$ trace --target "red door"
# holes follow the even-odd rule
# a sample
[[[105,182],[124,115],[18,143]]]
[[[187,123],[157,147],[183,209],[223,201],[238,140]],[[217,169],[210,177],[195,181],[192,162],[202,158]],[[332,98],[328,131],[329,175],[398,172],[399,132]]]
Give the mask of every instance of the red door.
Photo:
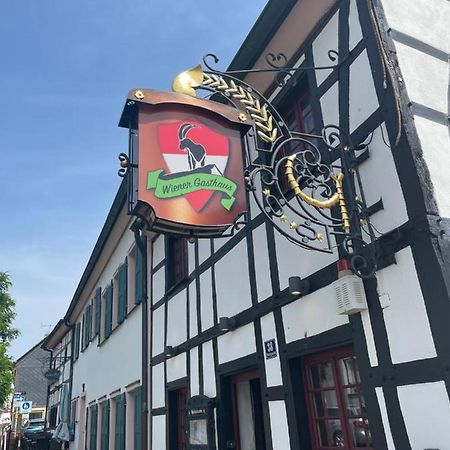
[[[307,402],[310,430],[312,438],[313,450],[322,450],[338,448],[351,450],[363,448],[372,449],[372,443],[363,395],[361,393],[359,373],[355,356],[351,347],[313,355],[303,359],[303,373]]]
[[[181,388],[176,391],[177,399],[177,441],[178,445],[177,450],[186,450],[186,438],[185,428],[186,412],[187,388]]]

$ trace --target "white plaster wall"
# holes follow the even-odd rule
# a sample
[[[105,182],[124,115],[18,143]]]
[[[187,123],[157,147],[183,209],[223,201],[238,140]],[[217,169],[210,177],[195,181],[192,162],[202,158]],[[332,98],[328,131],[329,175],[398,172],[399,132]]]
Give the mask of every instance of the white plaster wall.
[[[161,363],[152,367],[152,377],[151,381],[152,397],[152,408],[157,408],[165,406],[165,384],[164,363]]]
[[[392,359],[393,363],[399,363],[421,359],[435,357],[436,353],[423,297],[417,275],[411,249],[408,247],[395,254],[397,263],[377,272],[379,294],[387,294],[390,299],[390,306],[386,307],[383,311]]]
[[[261,326],[262,338],[263,346],[265,341],[275,339],[276,344],[277,348],[277,356],[273,358],[269,359],[264,359],[265,364],[266,380],[267,386],[278,386],[283,384],[281,370],[279,352],[279,348],[276,331],[274,317],[273,313],[269,314],[261,318]],[[264,353],[264,347],[263,350]]]
[[[186,289],[184,289],[168,301],[168,315],[167,338],[167,345],[176,346],[186,341],[187,337],[187,319],[186,302],[187,294]]]
[[[292,276],[299,276],[303,279],[337,260],[337,256],[333,253],[329,254],[306,250],[294,245],[283,236],[277,232],[275,232],[276,251],[280,284],[280,289],[288,288],[288,278]]]
[[[211,270],[209,269],[203,273],[200,277],[200,284],[201,296],[200,300],[201,304],[201,320],[202,330],[205,330],[213,326],[213,310],[212,287],[212,277]]]
[[[165,323],[164,321],[165,317],[164,307],[160,307],[153,312],[153,316],[152,321],[153,319],[152,334],[152,355],[158,355],[164,351],[164,329]]]
[[[322,111],[323,123],[325,126],[331,124],[339,124],[339,109],[338,94],[339,90],[338,87],[338,83],[334,83],[320,98],[321,109]]]
[[[383,7],[390,26],[393,28],[411,36],[419,37],[424,42],[450,54],[450,41],[448,38],[448,26],[450,19],[450,9],[447,0],[415,0],[412,2],[409,0],[382,0]]]
[[[165,293],[165,266],[163,266],[153,275],[152,279],[153,285],[152,296],[153,304],[154,304],[161,300]]]
[[[412,385],[400,386],[397,388],[399,397],[400,405],[411,445],[412,449],[449,449],[449,444],[450,404],[446,388],[443,381],[438,382]]]
[[[439,211],[442,216],[450,217],[450,186],[447,181],[446,170],[450,165],[450,142],[445,117],[447,113],[449,64],[422,51],[418,50],[394,40],[396,52],[406,89],[410,100],[443,114],[443,121],[439,124],[415,115],[415,122],[424,157],[429,170]],[[448,30],[450,26],[450,6],[447,0],[417,0],[413,2],[406,0],[382,0],[388,23],[392,28],[446,53],[450,54],[450,40],[448,36]]]
[[[181,378],[186,377],[187,373],[186,366],[186,353],[182,353],[167,360],[166,364],[167,370],[167,383]]]
[[[215,368],[212,341],[208,341],[202,345],[203,357],[203,365],[204,387],[204,395],[211,397],[216,397],[216,387]]]
[[[387,446],[388,450],[396,450],[394,444],[391,431],[390,426],[385,400],[383,389],[380,387],[376,387],[375,389],[378,402],[382,419]]]
[[[205,260],[211,256],[211,248],[210,239],[198,239],[199,257],[199,264],[202,264]]]
[[[282,312],[286,341],[287,343],[315,335],[344,324],[348,323],[348,316],[337,314],[337,304],[334,292],[333,286],[330,285],[293,302],[283,307]]]
[[[161,415],[159,416],[154,416],[152,419],[153,423],[152,424],[152,435],[151,439],[152,445],[152,450],[162,450],[166,449],[166,415]]]
[[[165,240],[163,235],[159,235],[153,243],[153,266],[155,266],[159,264],[165,257]]]
[[[197,307],[196,290],[196,286],[193,281],[189,286],[189,337],[192,338],[198,334],[197,321]]]
[[[272,435],[272,440],[273,450],[286,450],[290,449],[290,445],[288,425],[287,419],[286,406],[284,401],[269,401],[269,407]]]
[[[450,217],[450,185],[449,180],[450,154],[450,141],[447,127],[433,121],[417,116],[416,115],[414,120],[423,151],[424,157],[430,172],[435,196],[438,206],[440,215],[444,217]]]
[[[365,49],[350,66],[349,104],[350,132],[356,130],[379,106],[373,80],[373,76]]]
[[[190,391],[191,397],[199,394],[199,375],[198,352],[198,347],[194,347],[190,352]]]
[[[335,64],[328,58],[328,51],[333,50],[338,51],[338,24],[339,18],[337,12],[329,21],[322,30],[312,44],[314,64],[316,66],[329,66]],[[325,70],[320,70],[316,71],[317,84],[320,85],[329,75],[333,71],[330,69]]]
[[[125,320],[100,347],[96,345],[96,341],[91,342],[87,349],[81,353],[78,360],[74,362],[72,399],[82,393],[82,384],[85,384],[86,397],[87,403],[115,390],[123,388],[130,383],[140,379],[141,371],[141,363],[140,359],[141,349],[141,326],[140,307],[136,307]]]
[[[195,245],[189,244],[188,247],[188,273],[192,273],[195,268]]]
[[[110,258],[103,271],[89,299],[92,297],[97,287],[101,287],[103,291],[103,289],[110,283],[114,276],[119,266],[124,262],[129,250],[131,249],[134,244],[134,234],[130,230],[126,230],[120,239]]]
[[[267,243],[266,227],[264,223],[253,231],[253,238],[254,258],[256,275],[257,289],[258,301],[262,301],[271,296],[272,295],[271,276],[270,278],[269,257]]]
[[[372,327],[370,315],[368,310],[360,312],[364,331],[369,358],[370,363],[372,367],[377,366],[378,364],[378,359],[377,354]]]
[[[377,212],[369,219],[378,232],[385,233],[407,222],[408,218],[405,201],[392,154],[392,151],[383,140],[383,135],[389,145],[391,145],[388,136],[384,123],[380,127],[375,130],[368,148],[371,156],[359,166],[362,183],[367,205],[370,206],[382,198],[384,209]]]
[[[253,322],[228,333],[218,337],[218,344],[219,364],[223,363],[243,357],[256,352],[255,334]]]
[[[361,25],[359,19],[358,9],[357,4],[357,0],[350,0],[349,21],[349,47],[350,51],[360,42],[363,36],[362,35]]]
[[[249,278],[248,263],[246,240],[242,240],[216,264],[216,281],[217,301],[218,317],[230,317],[250,307],[251,305],[251,298]]]

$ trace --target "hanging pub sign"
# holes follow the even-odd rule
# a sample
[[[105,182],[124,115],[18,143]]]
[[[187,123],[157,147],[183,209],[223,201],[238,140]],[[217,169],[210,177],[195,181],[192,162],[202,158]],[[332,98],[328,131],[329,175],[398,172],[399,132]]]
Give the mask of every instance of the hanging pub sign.
[[[119,125],[130,129],[129,155],[121,155],[122,166],[127,167],[129,188],[129,213],[144,218],[154,231],[191,236],[208,237],[219,236],[237,220],[246,210],[246,199],[241,138],[250,126],[251,119],[243,112],[216,102],[195,98],[184,94],[135,89],[130,91]]]

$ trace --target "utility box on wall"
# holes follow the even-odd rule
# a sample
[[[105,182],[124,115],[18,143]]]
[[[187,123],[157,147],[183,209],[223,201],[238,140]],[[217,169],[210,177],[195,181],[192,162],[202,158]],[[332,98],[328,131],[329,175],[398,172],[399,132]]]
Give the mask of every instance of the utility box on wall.
[[[351,274],[342,277],[335,281],[333,284],[335,291],[337,303],[338,313],[349,315],[366,310],[367,310],[367,302],[362,279],[355,275]]]

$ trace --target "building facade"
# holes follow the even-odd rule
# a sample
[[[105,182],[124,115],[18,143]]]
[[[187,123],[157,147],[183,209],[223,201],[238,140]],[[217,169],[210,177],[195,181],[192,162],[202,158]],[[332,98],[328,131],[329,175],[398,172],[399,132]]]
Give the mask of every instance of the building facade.
[[[136,234],[130,229],[135,221],[126,214],[127,188],[123,182],[64,319],[53,331],[43,345],[57,353],[67,349],[68,365],[54,385],[66,382],[70,387],[74,436],[70,449],[140,449],[144,432],[148,449],[231,448],[242,450],[265,450],[346,448],[399,449],[448,448],[450,415],[450,337],[446,319],[450,316],[449,288],[450,284],[448,233],[450,209],[446,171],[450,164],[448,125],[448,56],[450,48],[445,32],[450,24],[449,4],[446,0],[408,2],[401,0],[283,1],[271,0],[266,7],[229,67],[233,71],[267,66],[265,55],[283,53],[295,71],[296,84],[277,85],[270,74],[249,74],[244,77],[273,103],[292,129],[307,133],[320,131],[326,124],[338,124],[351,133],[352,141],[359,144],[358,168],[377,239],[377,273],[363,282],[368,308],[355,314],[339,314],[334,284],[338,277],[339,251],[328,255],[304,250],[290,243],[273,228],[249,196],[249,223],[230,238],[193,241],[147,232],[142,233],[145,253],[136,244]],[[205,399],[207,423],[192,421],[192,397]],[[305,293],[294,295],[289,290],[289,277],[299,277],[309,285]],[[332,163],[338,156],[326,149],[322,156]],[[58,395],[52,394],[49,411],[58,406]],[[139,281],[144,270],[147,283],[143,289]],[[338,68],[329,68],[337,58]],[[198,440],[187,443],[187,435]],[[207,438],[208,446],[198,446]]]

